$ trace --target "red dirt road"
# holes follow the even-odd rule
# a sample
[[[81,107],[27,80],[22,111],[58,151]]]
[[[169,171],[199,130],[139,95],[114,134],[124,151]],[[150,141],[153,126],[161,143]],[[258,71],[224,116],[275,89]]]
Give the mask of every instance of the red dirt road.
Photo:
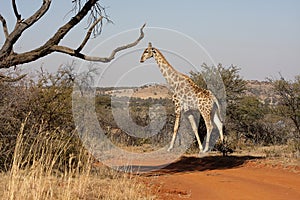
[[[143,175],[142,179],[144,183],[148,184],[155,194],[158,199],[168,200],[171,199],[193,199],[197,200],[201,199],[208,200],[212,199],[215,200],[224,199],[233,200],[270,199],[274,200],[281,199],[297,200],[300,199],[300,176],[299,167],[284,167],[281,165],[266,164],[265,160],[261,158],[248,156],[231,156],[227,157],[215,156],[201,158],[193,157],[183,157],[178,161],[158,171]]]

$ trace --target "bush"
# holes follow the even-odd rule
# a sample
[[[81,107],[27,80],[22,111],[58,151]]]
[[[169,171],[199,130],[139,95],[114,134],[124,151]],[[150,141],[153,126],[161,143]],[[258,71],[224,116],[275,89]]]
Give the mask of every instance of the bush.
[[[248,89],[246,86],[246,81],[241,78],[238,67],[231,65],[230,67],[226,68],[219,64],[217,70],[221,76],[225,87],[226,93],[227,107],[226,111],[225,132],[230,143],[236,148],[251,144],[269,145],[276,144],[285,144],[291,136],[290,135],[291,130],[288,129],[290,122],[286,119],[290,117],[290,121],[294,122],[294,126],[297,131],[300,123],[299,106],[299,92],[300,78],[297,78],[292,84],[281,78],[281,80],[273,81],[274,88],[277,95],[281,96],[281,104],[271,108],[268,104],[261,102],[256,96],[246,96],[246,92]],[[203,73],[195,72],[191,72],[191,77],[195,82],[198,85],[203,88],[207,88],[205,80],[208,81],[214,81],[210,76],[214,68],[209,68],[204,63],[203,67],[204,69]],[[199,125],[199,133],[206,133],[203,120],[201,118]],[[285,118],[274,115],[275,113],[279,114]],[[218,87],[218,80],[215,87]],[[215,92],[222,92],[217,89]],[[300,137],[295,135],[294,138]],[[218,93],[214,95],[218,97]],[[204,76],[209,76],[204,78]]]
[[[70,158],[75,163],[80,159],[76,157],[83,150],[76,132],[73,122],[71,94],[72,90],[72,80],[68,78],[70,72],[62,68],[55,74],[50,74],[43,71],[39,73],[39,78],[36,84],[33,80],[26,78],[19,82],[4,83],[0,83],[0,90],[2,91],[0,95],[0,136],[0,143],[1,147],[0,158],[0,170],[9,170],[12,165],[17,144],[18,138],[22,138],[22,145],[23,165],[29,165],[35,162],[35,159],[39,159],[43,153],[45,145],[51,145],[53,151],[50,155],[55,155],[57,151],[61,151],[57,160],[54,165],[57,169],[62,170],[66,169],[66,166],[62,166],[62,162],[69,167]],[[32,151],[35,151],[33,156]]]
[[[297,75],[293,81],[288,81],[282,77],[278,80],[274,80],[270,79],[269,80],[272,84],[274,88],[275,93],[279,96],[279,103],[274,109],[274,113],[278,115],[288,119],[292,122],[292,126],[294,127],[294,137],[300,139],[300,75]]]
[[[103,95],[98,95],[96,98],[96,111],[99,122],[103,130],[105,130],[108,137],[117,145],[136,146],[140,146],[144,144],[152,144],[155,146],[163,146],[170,142],[171,138],[171,134],[173,130],[173,122],[175,117],[173,104],[170,99],[150,99],[131,98],[131,99],[123,97],[118,98],[114,98],[114,103],[112,106],[110,97]],[[151,105],[159,104],[163,106],[166,110],[166,123],[159,132],[159,133],[147,138],[140,138],[131,136],[125,131],[127,130],[138,135],[140,130],[133,127],[124,127],[120,128],[116,122],[112,113],[112,109],[117,109],[119,114],[118,120],[124,120],[128,119],[127,113],[124,107],[125,107],[124,102],[129,102],[129,114],[131,119],[137,126],[144,127],[148,126],[150,122],[149,110]],[[140,134],[147,134],[147,131],[152,132],[150,129]],[[128,123],[125,121],[119,122],[125,125]],[[157,116],[151,116],[154,117],[159,117]],[[120,116],[124,115],[124,117]],[[161,120],[155,119],[159,121]],[[163,123],[164,121],[160,121]]]
[[[219,95],[218,92],[223,93],[221,85],[224,84],[225,88],[226,96],[226,102],[219,102],[219,103],[227,105],[226,113],[226,117],[225,124],[226,130],[225,134],[230,135],[233,133],[237,133],[237,121],[234,119],[237,115],[237,108],[238,102],[241,98],[246,89],[246,81],[243,80],[239,74],[239,68],[235,66],[231,65],[230,67],[226,68],[219,64],[216,69],[218,71],[216,72],[213,71],[214,67],[208,67],[205,63],[202,67],[205,69],[202,73],[198,72],[190,72],[190,76],[195,83],[202,88],[208,89],[205,81],[216,82],[214,87],[217,88],[214,92],[217,99]],[[202,139],[205,135],[203,133],[206,133],[206,128],[204,124],[204,121],[201,116],[200,120],[198,132],[202,134]],[[210,77],[203,77],[212,74],[220,73],[220,79],[222,79],[223,83],[220,83],[220,80],[210,80]],[[213,76],[218,77],[218,74]],[[220,95],[225,95],[224,93]],[[223,99],[219,99],[219,100],[225,100]],[[240,135],[238,131],[238,135]],[[220,97],[223,98],[225,97]]]

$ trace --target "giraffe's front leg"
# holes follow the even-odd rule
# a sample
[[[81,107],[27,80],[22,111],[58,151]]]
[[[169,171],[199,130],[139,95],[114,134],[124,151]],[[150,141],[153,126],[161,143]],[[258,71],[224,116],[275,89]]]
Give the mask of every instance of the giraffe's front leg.
[[[170,151],[173,149],[176,138],[177,133],[179,128],[180,119],[181,115],[181,111],[180,109],[176,109],[175,111],[176,117],[175,121],[173,134],[170,146],[167,151],[169,152]]]
[[[192,127],[194,133],[196,137],[199,147],[200,153],[204,152],[203,151],[203,149],[200,139],[198,132],[198,128],[195,122],[194,116],[193,115],[189,115],[188,118]]]

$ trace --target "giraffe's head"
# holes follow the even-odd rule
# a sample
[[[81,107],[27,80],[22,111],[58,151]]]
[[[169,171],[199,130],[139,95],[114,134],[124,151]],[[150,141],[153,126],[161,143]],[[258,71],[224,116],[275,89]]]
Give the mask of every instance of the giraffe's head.
[[[154,56],[153,55],[153,54],[155,50],[152,46],[153,45],[149,42],[148,46],[144,51],[141,57],[140,62],[142,63],[146,60]]]

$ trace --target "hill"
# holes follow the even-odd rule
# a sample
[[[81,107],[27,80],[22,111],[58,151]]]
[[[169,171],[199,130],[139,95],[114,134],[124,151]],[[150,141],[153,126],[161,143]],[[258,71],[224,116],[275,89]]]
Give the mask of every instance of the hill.
[[[140,87],[124,87],[116,88],[112,87],[108,88],[97,88],[97,95],[107,95],[117,97],[130,97],[144,99],[152,98],[153,99],[167,98],[171,98],[172,95],[166,84],[164,85],[154,84],[156,85],[147,85]],[[274,93],[272,84],[266,81],[248,80],[247,79],[245,95],[250,96],[254,96],[258,98],[262,103],[270,105],[276,105],[278,102],[278,96]]]

